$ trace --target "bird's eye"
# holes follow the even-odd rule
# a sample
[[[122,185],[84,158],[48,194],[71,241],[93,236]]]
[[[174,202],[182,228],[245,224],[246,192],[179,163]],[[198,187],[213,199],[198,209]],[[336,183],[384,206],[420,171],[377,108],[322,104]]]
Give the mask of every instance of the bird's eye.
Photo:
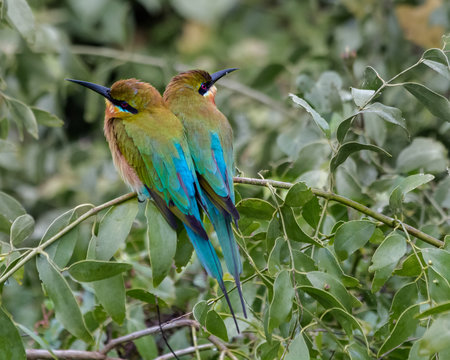
[[[198,92],[202,95],[203,95],[207,92],[209,88],[208,83],[207,84],[206,82],[201,84],[199,89]]]
[[[137,109],[134,108],[125,101],[118,101],[118,102],[114,104],[119,107],[122,111],[127,112],[132,114],[136,114],[138,113]]]

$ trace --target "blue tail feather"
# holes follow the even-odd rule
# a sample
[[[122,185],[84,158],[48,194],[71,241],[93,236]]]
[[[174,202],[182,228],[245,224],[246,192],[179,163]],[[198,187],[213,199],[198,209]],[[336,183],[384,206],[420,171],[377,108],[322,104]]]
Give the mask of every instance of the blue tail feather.
[[[185,226],[189,238],[193,245],[197,255],[202,265],[206,270],[209,275],[217,280],[226,300],[235,323],[238,332],[240,332],[238,324],[223,280],[223,273],[221,265],[218,257],[210,241],[202,238],[186,225]]]

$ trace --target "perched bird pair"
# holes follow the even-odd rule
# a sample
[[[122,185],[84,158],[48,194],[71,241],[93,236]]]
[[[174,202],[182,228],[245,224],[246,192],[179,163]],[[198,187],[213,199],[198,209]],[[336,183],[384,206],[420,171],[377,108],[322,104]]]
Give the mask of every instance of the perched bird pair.
[[[110,148],[115,166],[124,181],[142,197],[152,198],[166,220],[175,229],[177,225],[176,217],[182,222],[201,262],[208,274],[216,279],[226,299],[238,331],[240,331],[224,284],[222,267],[202,222],[202,210],[206,212],[217,234],[229,272],[234,276],[245,317],[246,313],[240,282],[242,267],[237,244],[233,234],[231,224],[240,218],[235,206],[233,186],[233,158],[232,129],[226,118],[217,108],[214,100],[216,92],[215,82],[237,68],[231,68],[211,74],[205,71],[195,70],[180,73],[170,81],[163,96],[150,84],[134,79],[121,80],[114,83],[111,88],[79,80],[68,80],[86,87],[106,97],[106,109],[104,123],[104,132]]]

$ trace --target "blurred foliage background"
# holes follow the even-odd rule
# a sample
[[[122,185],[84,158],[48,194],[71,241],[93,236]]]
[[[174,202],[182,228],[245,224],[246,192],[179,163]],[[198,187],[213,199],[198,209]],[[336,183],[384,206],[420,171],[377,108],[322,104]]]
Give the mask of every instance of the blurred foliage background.
[[[306,1],[284,0],[94,0],[2,0],[0,12],[0,190],[16,199],[35,220],[34,232],[21,245],[31,247],[38,243],[53,220],[67,210],[84,203],[100,204],[128,191],[116,173],[102,132],[104,104],[100,97],[63,80],[69,78],[91,81],[109,86],[117,79],[135,77],[151,83],[162,92],[172,76],[182,69],[199,68],[212,72],[229,67],[241,68],[219,83],[216,103],[229,119],[234,129],[236,165],[243,175],[295,182],[304,181],[307,185],[330,190],[390,215],[389,194],[404,177],[421,172],[435,175],[424,191],[408,195],[403,214],[405,221],[440,239],[449,233],[450,181],[448,176],[450,137],[450,119],[437,116],[402,87],[385,88],[375,100],[399,109],[402,126],[373,119],[377,115],[367,114],[354,121],[346,139],[377,145],[390,153],[391,157],[360,152],[346,160],[337,170],[330,188],[329,169],[335,138],[325,138],[308,113],[298,108],[287,94],[293,93],[306,100],[329,124],[333,135],[341,122],[355,112],[354,96],[349,88],[363,88],[366,68],[371,65],[385,81],[418,61],[425,49],[444,46],[443,36],[449,29],[450,5],[444,0],[312,0]],[[34,265],[29,266],[3,289],[2,303],[16,322],[36,331],[53,347],[84,347],[70,342],[52,315],[52,305],[44,295]],[[210,290],[203,284],[200,290],[190,286],[201,283],[198,264],[194,264],[194,271],[183,273],[184,281],[174,274],[159,295],[173,307],[165,312],[166,318],[187,312]],[[448,99],[450,92],[449,78],[421,63],[398,80],[419,82]],[[142,247],[145,219],[141,210],[121,259],[143,263]],[[320,233],[331,234],[337,222],[359,219],[359,215],[339,205],[332,205],[329,209]],[[92,223],[81,226],[71,263],[84,258],[91,236]],[[242,198],[254,197],[274,203],[269,189],[237,185]],[[10,223],[0,221],[2,252],[8,252]],[[263,267],[268,258],[256,240],[251,256]],[[189,335],[178,331],[170,340],[180,348],[189,344]],[[79,296],[87,310],[96,302],[78,286]],[[364,273],[370,263],[370,256],[362,252],[362,262],[368,266],[353,270],[353,276]],[[139,313],[140,325],[154,323],[155,315]],[[386,314],[390,299],[388,295],[378,310]],[[265,234],[269,220],[262,220],[258,232]],[[401,285],[394,282],[389,291],[391,296]],[[252,269],[248,266],[243,277],[252,276]],[[309,223],[298,216],[298,221],[307,228]],[[143,267],[140,282],[145,280],[146,271]],[[370,279],[359,279],[370,288]],[[45,319],[49,311],[52,322]]]

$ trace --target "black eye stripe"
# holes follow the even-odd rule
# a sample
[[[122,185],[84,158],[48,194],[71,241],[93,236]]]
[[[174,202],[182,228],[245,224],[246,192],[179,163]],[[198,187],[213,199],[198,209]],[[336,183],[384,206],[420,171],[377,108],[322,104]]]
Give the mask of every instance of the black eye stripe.
[[[138,110],[133,107],[123,100],[117,100],[113,99],[113,104],[132,114],[137,114],[138,112]]]
[[[198,92],[202,95],[204,95],[209,89],[213,84],[211,81],[207,81],[207,82],[202,83],[199,88]]]

